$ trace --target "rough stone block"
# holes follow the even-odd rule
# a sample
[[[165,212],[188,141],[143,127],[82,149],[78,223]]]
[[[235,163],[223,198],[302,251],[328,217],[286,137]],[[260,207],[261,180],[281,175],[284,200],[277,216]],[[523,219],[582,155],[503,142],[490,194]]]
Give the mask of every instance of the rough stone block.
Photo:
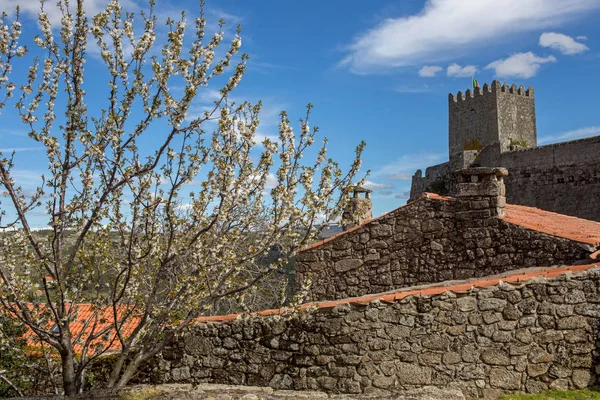
[[[493,349],[487,349],[481,352],[481,360],[485,363],[491,365],[510,365],[511,363],[509,355],[505,352],[501,350],[492,348]]]
[[[407,363],[397,363],[397,378],[399,383],[405,385],[427,385],[432,384],[432,370],[429,368]]]
[[[492,368],[489,375],[490,379],[490,384],[493,388],[497,388],[509,390],[517,390],[521,389],[521,373],[511,371],[501,368]]]
[[[334,265],[334,269],[336,272],[341,273],[356,269],[360,267],[363,263],[364,262],[358,259],[347,259],[345,260],[341,260],[335,263]]]

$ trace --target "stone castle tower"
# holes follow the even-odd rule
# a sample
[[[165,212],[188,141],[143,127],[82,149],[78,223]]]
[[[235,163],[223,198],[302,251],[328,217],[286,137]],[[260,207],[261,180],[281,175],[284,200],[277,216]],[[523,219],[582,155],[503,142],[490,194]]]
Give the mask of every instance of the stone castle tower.
[[[468,89],[464,95],[459,91],[457,95],[449,94],[449,158],[452,159],[464,151],[479,150],[495,142],[499,143],[501,152],[517,148],[528,148],[537,146],[535,109],[533,86],[526,90],[523,86],[518,88],[514,83],[511,88],[505,83],[502,87],[498,81],[493,81],[490,87],[486,83],[482,88]]]
[[[509,203],[525,205],[583,218],[600,221],[600,140],[600,136],[541,146],[537,146],[536,117],[533,86],[526,89],[522,86],[502,84],[495,80],[490,85],[449,95],[449,161],[426,168],[425,174],[419,169],[412,178],[410,200],[416,200],[424,191],[453,196],[457,193],[455,171],[473,166],[506,168],[509,174],[506,178],[506,198]]]

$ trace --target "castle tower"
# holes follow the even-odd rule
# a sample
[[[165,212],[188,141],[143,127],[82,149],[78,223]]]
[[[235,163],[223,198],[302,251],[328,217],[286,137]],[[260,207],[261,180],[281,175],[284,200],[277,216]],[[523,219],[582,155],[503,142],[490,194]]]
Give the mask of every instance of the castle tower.
[[[372,204],[370,197],[371,190],[359,186],[355,186],[348,189],[348,193],[351,197],[347,201],[347,203],[343,213],[342,220],[344,221],[343,226],[343,230],[348,230],[373,218],[372,213]],[[366,197],[361,197],[361,192]]]
[[[519,148],[537,147],[536,123],[533,86],[526,90],[522,85],[518,88],[514,83],[510,88],[506,83],[502,85],[497,81],[493,81],[491,85],[485,84],[482,88],[468,89],[465,94],[459,91],[457,95],[449,94],[449,155],[450,161],[466,150],[480,150],[484,147],[494,142],[499,142],[501,152]]]

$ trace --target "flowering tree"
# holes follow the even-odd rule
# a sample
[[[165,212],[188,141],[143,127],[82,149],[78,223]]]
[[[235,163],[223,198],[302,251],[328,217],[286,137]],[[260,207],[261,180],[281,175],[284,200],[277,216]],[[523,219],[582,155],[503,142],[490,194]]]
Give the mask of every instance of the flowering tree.
[[[314,163],[303,164],[301,158],[309,155],[318,129],[309,127],[310,104],[296,135],[285,113],[281,114],[278,139],[256,143],[260,104],[233,103],[229,96],[245,74],[247,55],[237,55],[241,45],[240,27],[221,57],[217,47],[223,42],[223,20],[214,36],[206,38],[202,1],[190,43],[184,42],[185,18],[167,21],[166,43],[156,46],[157,26],[153,0],[134,25],[134,15],[123,11],[118,0],[111,0],[104,10],[89,20],[84,13],[84,0],[71,4],[66,0],[58,4],[62,14],[60,29],[53,30],[42,0],[38,21],[42,33],[34,38],[35,51],[19,46],[21,30],[18,13],[12,24],[5,13],[0,21],[0,89],[4,94],[0,110],[13,103],[32,140],[45,147],[49,167],[36,190],[28,193],[13,178],[15,155],[0,155],[1,218],[0,281],[0,302],[5,314],[17,318],[43,343],[56,349],[60,359],[64,393],[68,395],[83,391],[86,369],[96,359],[115,347],[120,350],[105,386],[109,388],[125,385],[143,363],[157,354],[170,339],[222,298],[233,298],[242,303],[246,292],[317,235],[317,220],[327,222],[341,214],[344,188],[351,184],[359,168],[363,142],[356,148],[356,158],[345,174],[327,155],[326,142],[314,150]],[[105,106],[95,113],[87,107],[85,60],[93,48],[104,63],[110,91]],[[221,82],[219,98],[210,109],[196,118],[189,117],[191,104],[210,82]],[[46,212],[51,233],[43,237],[36,235],[30,223],[33,210]],[[13,82],[15,66],[35,52],[39,55],[31,60],[23,84]],[[276,259],[267,257],[274,243],[281,248]],[[149,142],[157,146],[147,151]]]

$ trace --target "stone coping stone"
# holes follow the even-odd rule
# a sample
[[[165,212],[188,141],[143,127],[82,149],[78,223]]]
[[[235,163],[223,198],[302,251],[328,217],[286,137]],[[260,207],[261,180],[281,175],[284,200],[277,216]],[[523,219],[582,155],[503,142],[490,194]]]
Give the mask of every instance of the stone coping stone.
[[[242,386],[215,384],[202,384],[194,386],[190,384],[164,384],[162,385],[137,385],[124,388],[116,392],[106,393],[87,394],[69,398],[62,396],[34,397],[24,398],[31,400],[81,400],[85,399],[94,400],[209,400],[281,400],[304,399],[334,399],[338,400],[365,399],[373,400],[377,399],[388,400],[466,400],[461,390],[446,388],[442,389],[433,386],[407,390],[403,392],[391,394],[387,393],[376,393],[355,395],[335,394],[327,394],[323,392],[275,390],[269,387]]]

